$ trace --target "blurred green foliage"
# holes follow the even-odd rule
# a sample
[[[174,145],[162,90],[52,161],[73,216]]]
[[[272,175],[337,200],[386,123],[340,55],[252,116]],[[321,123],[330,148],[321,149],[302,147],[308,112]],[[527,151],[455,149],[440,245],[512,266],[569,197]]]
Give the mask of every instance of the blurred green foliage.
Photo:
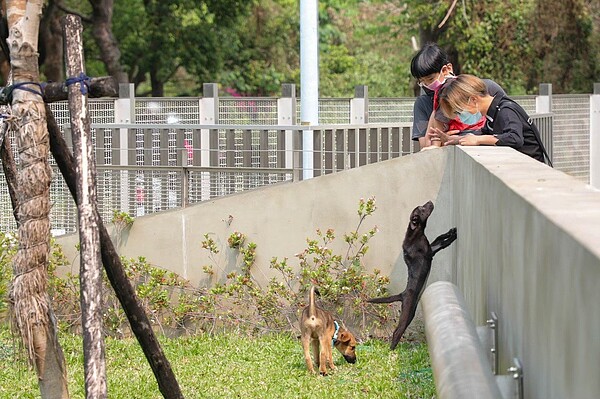
[[[414,95],[417,88],[408,68],[416,47],[433,40],[447,50],[457,71],[495,80],[511,94],[536,93],[539,83],[552,83],[555,93],[591,92],[594,82],[600,81],[600,2],[591,0],[554,0],[458,1],[452,9],[453,2],[438,0],[319,0],[320,97],[352,97],[356,85],[368,85],[371,97],[393,97]],[[121,52],[121,61],[139,95],[199,96],[203,83],[216,82],[221,85],[222,95],[247,96],[278,96],[282,83],[300,84],[300,64],[299,1],[293,0],[114,0],[113,31]],[[85,34],[86,59],[89,76],[97,76],[106,73],[97,48],[88,30]],[[89,3],[64,0],[71,8],[89,16]]]

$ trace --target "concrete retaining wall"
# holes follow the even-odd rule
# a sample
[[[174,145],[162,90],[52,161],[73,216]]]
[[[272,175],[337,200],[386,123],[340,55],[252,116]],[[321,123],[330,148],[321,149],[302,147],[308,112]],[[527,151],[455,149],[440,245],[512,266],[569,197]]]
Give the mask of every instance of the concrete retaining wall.
[[[113,237],[121,255],[128,257],[145,256],[150,263],[176,272],[196,285],[210,284],[202,270],[203,265],[215,265],[201,245],[205,232],[218,242],[221,251],[217,260],[215,279],[223,279],[226,274],[239,267],[235,252],[227,248],[227,239],[231,233],[238,231],[247,235],[247,240],[257,244],[256,276],[261,282],[271,277],[269,266],[272,257],[287,258],[289,266],[298,265],[297,254],[307,247],[306,238],[316,238],[316,229],[335,229],[338,244],[338,253],[345,253],[347,246],[343,241],[343,234],[355,230],[359,220],[357,212],[360,199],[375,196],[377,209],[373,215],[365,220],[359,232],[365,232],[376,225],[380,231],[369,242],[370,249],[365,259],[368,270],[376,268],[394,276],[392,290],[402,290],[406,283],[406,266],[403,261],[401,245],[412,209],[430,200],[435,202],[446,173],[447,157],[453,154],[448,151],[428,151],[297,183],[284,183],[201,203],[182,210],[169,211],[137,218],[129,231]],[[76,234],[59,239],[70,259],[76,258],[75,245],[78,240]],[[438,223],[436,210],[427,231],[432,235],[447,231],[451,226]],[[435,278],[447,279],[446,268],[440,268]]]
[[[600,194],[564,174],[551,169],[509,149],[475,147],[455,149],[453,186],[443,188],[453,192],[453,218],[457,226],[459,239],[452,250],[455,254],[456,275],[455,282],[463,292],[476,324],[483,325],[493,310],[499,319],[499,339],[500,372],[505,372],[514,356],[522,360],[524,371],[525,397],[530,398],[597,398],[600,394],[600,313],[598,309],[600,298]]]

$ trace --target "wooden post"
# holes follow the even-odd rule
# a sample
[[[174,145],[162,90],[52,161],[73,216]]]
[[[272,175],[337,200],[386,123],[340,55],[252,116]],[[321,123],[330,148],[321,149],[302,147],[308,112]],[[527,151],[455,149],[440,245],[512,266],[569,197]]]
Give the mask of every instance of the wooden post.
[[[104,225],[102,219],[98,215],[98,227],[100,232],[101,252],[102,260],[108,278],[127,317],[133,332],[137,339],[154,373],[163,397],[167,399],[183,399],[182,394],[169,362],[164,354],[152,329],[151,324],[143,308],[137,300],[134,289],[125,272],[119,256],[114,247],[107,229]],[[50,149],[63,176],[71,194],[77,203],[76,180],[76,172],[73,158],[66,144],[49,106],[45,105],[48,121],[48,130],[50,138]],[[97,207],[94,212],[99,215]]]
[[[104,77],[90,78],[88,85],[89,90],[88,95],[89,98],[109,97],[118,97],[118,84],[115,78],[111,76]],[[52,82],[44,85],[44,99],[46,103],[50,103],[58,101],[67,100],[68,98],[68,88],[65,82]]]
[[[83,57],[82,28],[80,17],[73,15],[66,15],[62,20],[66,49],[66,74],[72,78],[67,79],[70,117],[73,141],[73,150],[76,166],[79,231],[81,249],[80,264],[80,280],[85,382],[86,398],[107,398],[105,351],[105,345],[102,332],[102,280],[99,232],[98,228],[96,182],[94,148],[91,135],[87,93],[87,79],[82,78],[85,74]]]

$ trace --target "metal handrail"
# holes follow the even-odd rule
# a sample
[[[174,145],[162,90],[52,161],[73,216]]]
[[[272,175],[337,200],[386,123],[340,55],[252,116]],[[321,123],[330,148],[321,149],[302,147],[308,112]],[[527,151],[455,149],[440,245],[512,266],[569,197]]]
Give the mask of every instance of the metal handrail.
[[[499,389],[474,325],[461,293],[455,285],[447,281],[438,281],[428,286],[423,293],[421,300],[425,324],[425,328],[438,399],[444,399],[502,399],[502,395]]]

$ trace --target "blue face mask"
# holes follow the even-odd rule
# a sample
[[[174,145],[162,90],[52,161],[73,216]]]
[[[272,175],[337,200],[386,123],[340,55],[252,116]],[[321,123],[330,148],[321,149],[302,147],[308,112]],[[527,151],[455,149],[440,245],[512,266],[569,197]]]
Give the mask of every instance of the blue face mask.
[[[458,115],[459,118],[461,122],[467,125],[473,125],[480,121],[482,117],[482,113],[478,111],[478,112],[474,114],[469,112],[465,110],[462,110]]]

